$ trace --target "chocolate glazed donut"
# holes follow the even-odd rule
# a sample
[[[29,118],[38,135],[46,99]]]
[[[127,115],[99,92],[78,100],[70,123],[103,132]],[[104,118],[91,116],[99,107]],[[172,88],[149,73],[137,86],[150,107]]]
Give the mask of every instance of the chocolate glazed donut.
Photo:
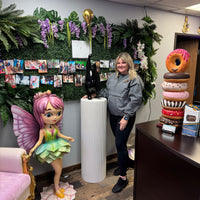
[[[189,80],[190,76],[190,74],[188,73],[171,73],[167,72],[169,73],[165,73],[163,77],[164,79],[164,81],[169,82],[187,82]]]
[[[177,127],[182,126],[183,120],[184,119],[171,119],[161,116],[160,118],[160,122],[161,124],[165,124],[175,126]]]

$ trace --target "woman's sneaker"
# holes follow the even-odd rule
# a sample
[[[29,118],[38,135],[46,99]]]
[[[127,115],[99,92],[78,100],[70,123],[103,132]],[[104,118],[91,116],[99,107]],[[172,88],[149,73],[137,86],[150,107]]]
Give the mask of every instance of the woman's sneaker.
[[[112,190],[113,193],[117,193],[123,190],[123,188],[125,188],[128,184],[128,179],[124,180],[120,177],[118,180],[118,181],[114,186]]]

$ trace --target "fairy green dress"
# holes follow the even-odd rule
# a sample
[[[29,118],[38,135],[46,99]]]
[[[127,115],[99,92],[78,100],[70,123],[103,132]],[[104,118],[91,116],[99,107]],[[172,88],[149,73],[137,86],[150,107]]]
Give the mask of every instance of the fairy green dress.
[[[64,154],[69,153],[71,148],[70,144],[65,139],[57,137],[58,131],[57,127],[51,130],[53,131],[46,130],[45,128],[45,143],[42,144],[36,149],[35,154],[38,160],[42,163],[46,162],[49,163],[50,163],[58,158],[62,158]]]

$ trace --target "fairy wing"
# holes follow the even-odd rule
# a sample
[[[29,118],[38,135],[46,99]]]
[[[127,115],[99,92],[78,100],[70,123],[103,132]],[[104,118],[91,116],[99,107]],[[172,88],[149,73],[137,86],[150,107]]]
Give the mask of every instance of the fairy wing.
[[[29,113],[23,109],[15,105],[14,104],[11,108],[11,109],[13,116],[13,129],[14,133],[17,137],[17,142],[19,146],[19,147],[24,148],[27,152],[27,154],[34,145],[35,145],[38,140],[39,134],[39,125],[33,116]]]

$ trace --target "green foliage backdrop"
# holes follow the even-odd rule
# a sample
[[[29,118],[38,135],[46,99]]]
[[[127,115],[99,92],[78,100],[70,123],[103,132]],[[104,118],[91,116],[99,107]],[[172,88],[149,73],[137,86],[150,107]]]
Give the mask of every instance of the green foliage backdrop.
[[[118,54],[123,51],[129,52],[134,58],[134,51],[137,47],[138,42],[145,44],[143,52],[147,58],[148,68],[145,69],[139,68],[138,73],[144,81],[145,86],[143,94],[143,101],[145,105],[148,100],[155,96],[154,83],[157,77],[156,68],[156,63],[152,60],[152,56],[156,54],[156,50],[152,47],[154,42],[160,43],[162,36],[155,32],[156,26],[151,18],[147,16],[142,19],[144,23],[142,27],[139,27],[137,20],[126,20],[126,22],[119,25],[111,24],[107,23],[105,18],[102,16],[97,18],[94,14],[90,26],[92,27],[96,27],[96,34],[92,40],[92,60],[104,60],[115,59]],[[48,40],[48,44],[49,48],[44,47],[44,46],[38,38],[38,43],[34,43],[33,39],[29,36],[26,46],[13,45],[9,38],[10,46],[9,50],[2,45],[1,46],[1,59],[5,60],[12,59],[35,60],[40,59],[38,60],[58,59],[63,61],[76,60],[72,58],[72,51],[70,43],[71,39],[89,41],[89,30],[85,35],[81,27],[81,21],[80,21],[77,13],[73,11],[68,18],[64,18],[63,23],[63,29],[57,31],[58,37],[53,37],[53,31]],[[3,85],[0,91],[0,109],[1,117],[5,125],[10,115],[10,106],[13,104],[19,105],[30,112],[32,111],[32,98],[35,93],[49,89],[54,93],[66,100],[76,100],[81,98],[85,94],[85,90],[84,86],[76,88],[74,84],[63,84],[62,88],[55,88],[50,85],[40,85],[40,89],[31,89],[27,86],[17,85],[17,88],[13,89],[8,84],[4,84],[4,76],[0,75],[0,85]],[[42,8],[37,8],[34,13],[33,20],[38,19],[42,21],[48,19],[51,25],[54,24],[58,25],[61,18],[55,10],[48,11]],[[81,31],[78,39],[75,34],[71,33],[70,34],[69,23],[74,23]],[[58,69],[48,69],[48,75],[53,75],[58,74]],[[32,70],[24,70],[24,75],[30,75],[37,74],[37,72]],[[109,34],[111,34],[112,43],[110,48],[108,45]],[[102,34],[100,28],[103,24],[105,28],[105,34]],[[100,73],[108,72],[108,69],[101,69]],[[84,74],[84,71],[76,71],[76,74]],[[105,82],[101,82],[101,87],[105,87]],[[126,39],[126,45],[123,43]]]

